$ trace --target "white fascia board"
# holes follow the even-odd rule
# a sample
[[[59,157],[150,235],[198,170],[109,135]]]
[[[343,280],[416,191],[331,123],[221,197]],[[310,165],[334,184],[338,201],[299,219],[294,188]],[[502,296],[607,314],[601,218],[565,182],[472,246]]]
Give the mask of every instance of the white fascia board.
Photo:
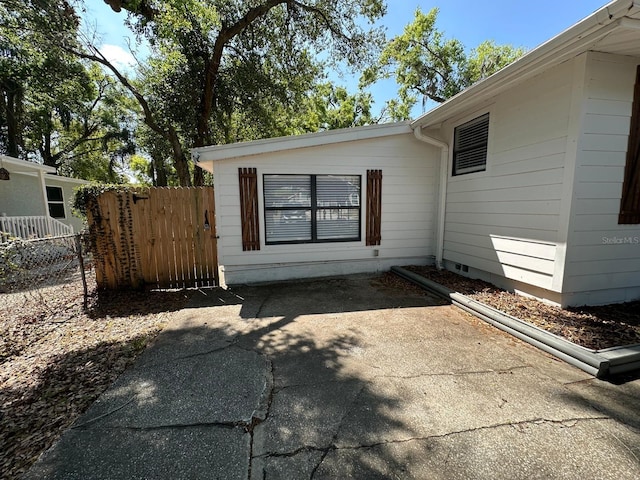
[[[53,167],[35,163],[4,155],[0,155],[0,158],[5,168],[8,166],[12,168],[8,170],[12,173],[30,173],[32,174],[41,171],[45,173],[56,173],[56,169]]]
[[[473,106],[494,96],[517,83],[520,83],[555,65],[559,64],[587,50],[599,40],[621,26],[622,20],[627,13],[636,12],[640,9],[640,2],[629,0],[615,0],[604,6],[592,14],[556,36],[527,53],[517,60],[489,77],[467,88],[450,99],[414,120],[410,125],[413,129],[437,125],[465,111]]]
[[[61,176],[54,174],[50,174],[45,177],[45,181],[49,180],[53,180],[64,183],[69,183],[79,185],[84,185],[91,184],[91,181],[76,178]]]
[[[407,134],[413,134],[408,122],[393,123],[326,131],[308,134],[237,143],[233,144],[209,146],[194,148],[191,152],[196,164],[200,164],[235,158],[287,150],[311,147],[394,135]]]

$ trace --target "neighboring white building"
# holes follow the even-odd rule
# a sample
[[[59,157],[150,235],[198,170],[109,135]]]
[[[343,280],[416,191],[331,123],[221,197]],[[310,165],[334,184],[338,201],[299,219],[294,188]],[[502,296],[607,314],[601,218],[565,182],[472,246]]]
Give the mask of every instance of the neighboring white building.
[[[8,171],[10,176],[9,180],[0,180],[0,217],[24,217],[39,218],[48,217],[58,221],[69,227],[74,231],[80,231],[83,227],[83,220],[73,215],[71,205],[75,188],[91,182],[56,175],[55,168],[2,155],[0,156],[2,167]]]
[[[410,123],[382,125],[223,146],[204,147],[193,151],[199,166],[215,173],[219,263],[228,284],[385,269],[392,264],[430,263],[565,306],[617,302],[640,298],[640,5],[632,1],[614,1],[489,78],[473,86]],[[359,214],[340,193],[340,183],[359,184]],[[381,190],[377,190],[371,172],[381,171]],[[371,234],[370,223],[381,227]],[[332,233],[324,238],[318,230]]]

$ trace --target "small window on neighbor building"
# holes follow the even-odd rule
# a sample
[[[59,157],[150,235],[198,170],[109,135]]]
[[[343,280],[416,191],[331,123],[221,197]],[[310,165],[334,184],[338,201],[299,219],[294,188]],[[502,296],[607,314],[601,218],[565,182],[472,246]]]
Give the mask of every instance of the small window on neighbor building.
[[[53,218],[65,218],[65,212],[62,189],[61,187],[47,186],[46,191],[48,204],[49,216]]]
[[[487,149],[489,124],[489,114],[487,113],[455,128],[454,135],[453,162],[453,174],[454,176],[477,172],[486,170]]]

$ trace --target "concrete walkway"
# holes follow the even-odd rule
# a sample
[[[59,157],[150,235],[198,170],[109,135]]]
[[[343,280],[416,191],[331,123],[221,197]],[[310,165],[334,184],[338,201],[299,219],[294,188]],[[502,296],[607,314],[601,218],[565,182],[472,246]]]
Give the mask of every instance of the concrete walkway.
[[[381,285],[374,276],[348,276],[339,278],[212,291],[197,295],[131,369],[124,374],[29,472],[28,479],[215,479],[405,478],[428,479],[640,479],[640,379],[618,385],[600,381],[539,351],[430,296],[412,293]]]

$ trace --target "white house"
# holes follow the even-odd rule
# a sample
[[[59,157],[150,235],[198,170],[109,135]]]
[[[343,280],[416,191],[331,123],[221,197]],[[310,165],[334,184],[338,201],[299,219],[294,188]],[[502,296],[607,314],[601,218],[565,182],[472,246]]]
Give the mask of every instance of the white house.
[[[433,264],[565,306],[617,302],[640,298],[640,4],[629,0],[612,2],[492,76],[476,84],[412,122],[367,127],[197,149],[193,153],[199,166],[214,173],[220,270],[228,284],[385,269],[392,265]]]
[[[73,198],[74,190],[77,186],[91,183],[85,180],[57,176],[55,168],[6,156],[0,155],[0,165],[9,175],[9,180],[0,180],[0,230],[27,237],[49,235],[80,231],[83,227],[83,220],[73,215],[71,209],[71,202]]]

